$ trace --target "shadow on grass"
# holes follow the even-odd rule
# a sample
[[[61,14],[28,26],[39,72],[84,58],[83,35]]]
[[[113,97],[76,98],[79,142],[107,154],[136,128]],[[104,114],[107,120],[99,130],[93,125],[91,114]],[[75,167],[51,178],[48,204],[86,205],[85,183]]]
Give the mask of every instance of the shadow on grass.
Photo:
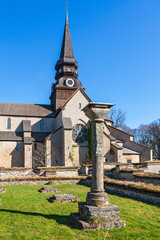
[[[43,217],[50,220],[56,220],[56,222],[60,224],[65,225],[73,229],[75,229],[74,225],[73,224],[70,216],[63,215],[49,214],[45,214],[34,212],[25,212],[16,210],[0,209],[0,212],[5,212],[19,214],[28,215],[37,217],[41,216],[39,217]]]

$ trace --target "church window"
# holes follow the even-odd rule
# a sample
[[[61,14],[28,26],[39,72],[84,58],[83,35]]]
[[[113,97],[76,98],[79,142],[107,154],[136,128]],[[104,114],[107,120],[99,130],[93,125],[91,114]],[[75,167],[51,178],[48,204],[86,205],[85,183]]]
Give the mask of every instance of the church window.
[[[44,119],[40,120],[40,129],[43,130],[44,130],[44,120],[42,120]]]
[[[17,142],[16,147],[17,152],[19,149],[19,144]]]
[[[132,163],[132,160],[128,159],[127,162],[128,163]]]
[[[79,103],[79,109],[81,109],[81,103]]]
[[[73,140],[77,143],[84,143],[87,139],[87,130],[85,126],[81,124],[78,124],[74,126],[72,132],[72,136]]]
[[[37,144],[35,142],[34,147],[34,149],[37,150]]]
[[[11,119],[9,117],[7,120],[7,129],[11,129]]]

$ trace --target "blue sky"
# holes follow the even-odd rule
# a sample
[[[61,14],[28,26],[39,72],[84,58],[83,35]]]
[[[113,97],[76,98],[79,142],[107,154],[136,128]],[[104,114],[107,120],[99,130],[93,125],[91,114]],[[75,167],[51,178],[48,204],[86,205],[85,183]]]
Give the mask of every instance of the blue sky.
[[[141,123],[145,124],[160,118],[160,6],[160,0],[103,0],[99,1],[95,0],[70,0],[68,5],[69,11],[69,22],[73,46],[75,57],[79,64],[79,79],[85,88],[87,93],[93,101],[115,103],[117,108],[127,112],[127,125],[133,128],[138,127]],[[55,71],[54,67],[59,57],[63,34],[65,14],[65,7],[66,1],[62,0],[26,0],[8,0],[4,1],[0,0],[0,98],[0,102],[31,103],[43,103],[48,105],[51,88],[51,84],[54,80]]]

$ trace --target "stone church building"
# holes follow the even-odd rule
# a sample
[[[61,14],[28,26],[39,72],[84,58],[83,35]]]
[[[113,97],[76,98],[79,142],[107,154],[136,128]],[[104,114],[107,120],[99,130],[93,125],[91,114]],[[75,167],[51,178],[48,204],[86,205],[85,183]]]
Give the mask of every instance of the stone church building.
[[[78,78],[78,71],[77,73],[78,64],[74,57],[68,21],[68,16],[66,16],[64,33],[60,57],[55,66],[56,72],[55,78],[56,82],[52,85],[52,89],[50,97],[50,105],[30,104],[0,103],[0,167],[8,168],[17,167],[34,168],[32,167],[43,166],[49,167],[54,166],[81,166],[89,160],[91,151],[90,142],[91,135],[90,132],[90,122],[82,110],[91,100],[87,95],[84,88]],[[152,159],[151,153],[151,149],[145,146],[139,144],[133,141],[133,136],[123,131],[112,126],[112,121],[106,116],[104,127],[104,162],[138,163],[139,162]]]

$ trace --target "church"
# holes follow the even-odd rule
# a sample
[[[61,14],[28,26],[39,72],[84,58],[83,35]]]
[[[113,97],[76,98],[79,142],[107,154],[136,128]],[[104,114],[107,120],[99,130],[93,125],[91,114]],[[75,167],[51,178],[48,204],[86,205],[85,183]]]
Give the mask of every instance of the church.
[[[55,84],[52,84],[52,88],[50,98],[50,105],[34,104],[0,103],[0,167],[5,168],[22,167],[26,168],[47,167],[59,166],[72,167],[79,167],[90,162],[91,156],[91,131],[90,122],[82,110],[91,100],[85,92],[83,85],[78,79],[78,64],[74,57],[68,20],[68,14],[66,14],[64,33],[60,56],[55,66],[56,73],[55,78]],[[112,120],[106,117],[104,124],[103,144],[104,148],[104,162],[133,163],[137,163],[152,160],[152,150],[146,146],[134,142],[133,136],[123,131],[112,126]]]

